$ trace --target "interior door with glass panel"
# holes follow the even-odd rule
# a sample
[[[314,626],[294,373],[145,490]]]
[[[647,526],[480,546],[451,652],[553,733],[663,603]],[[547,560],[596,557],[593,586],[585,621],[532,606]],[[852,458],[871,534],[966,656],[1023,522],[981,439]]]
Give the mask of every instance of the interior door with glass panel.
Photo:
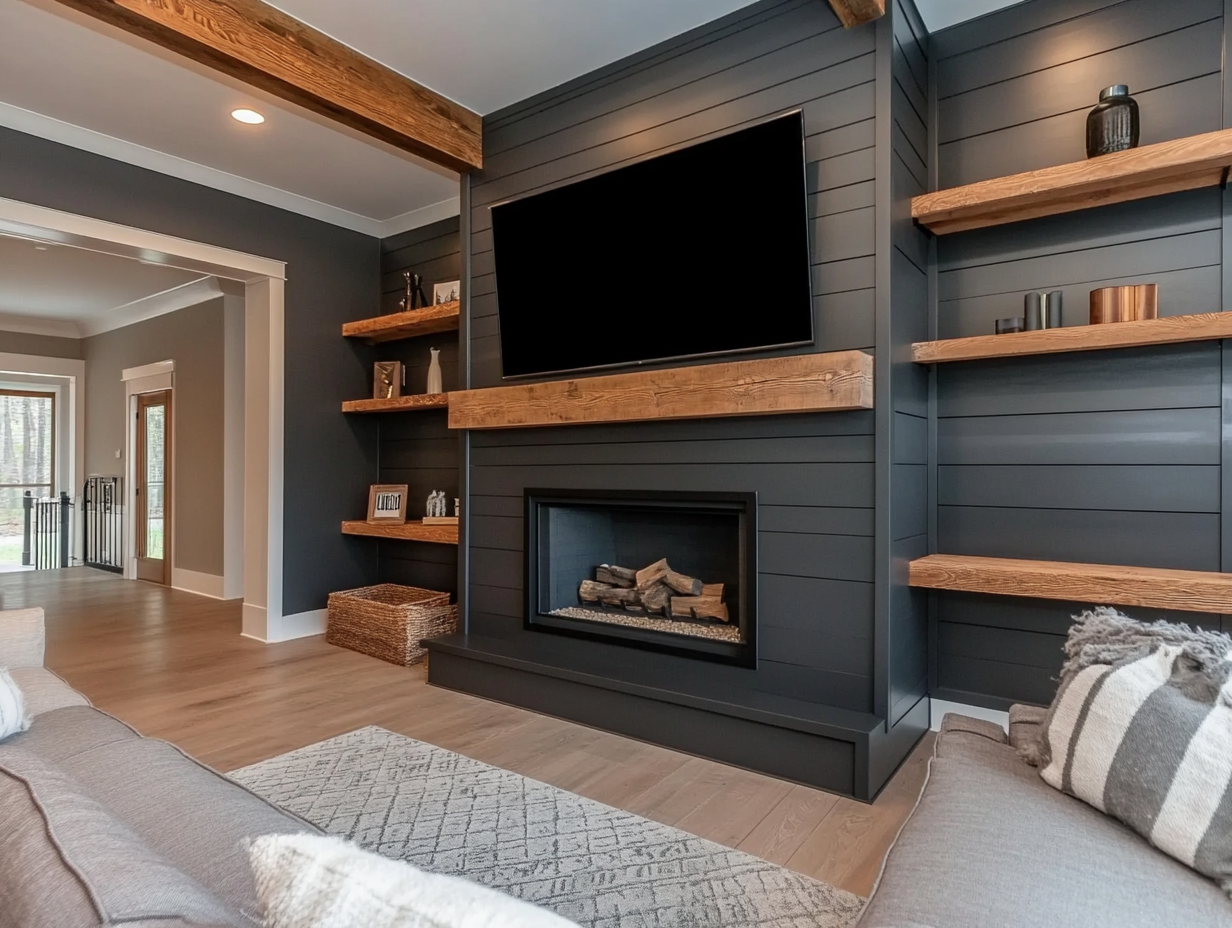
[[[136,549],[137,579],[170,584],[171,488],[170,433],[171,421],[171,390],[137,396],[137,446],[135,500],[136,504]]]

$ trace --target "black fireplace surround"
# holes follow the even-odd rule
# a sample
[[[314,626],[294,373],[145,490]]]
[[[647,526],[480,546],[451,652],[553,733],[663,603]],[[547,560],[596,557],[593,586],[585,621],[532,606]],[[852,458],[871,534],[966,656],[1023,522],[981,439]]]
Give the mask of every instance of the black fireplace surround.
[[[525,490],[525,628],[749,667],[756,667],[757,539],[757,494],[531,489]],[[710,584],[723,584],[727,623],[695,616],[648,615],[640,609],[580,602],[579,588],[583,580],[594,580],[596,567],[609,564],[639,570],[665,557],[673,570]]]

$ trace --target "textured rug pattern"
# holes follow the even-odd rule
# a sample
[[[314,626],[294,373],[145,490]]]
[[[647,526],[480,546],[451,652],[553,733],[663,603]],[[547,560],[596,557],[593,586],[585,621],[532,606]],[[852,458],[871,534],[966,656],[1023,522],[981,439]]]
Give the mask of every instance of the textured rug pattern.
[[[374,727],[369,727],[232,772],[232,778],[333,834],[351,839],[363,847],[432,872],[466,877],[552,910],[589,928],[845,928],[854,922],[864,902],[859,897],[752,856],[528,778]]]

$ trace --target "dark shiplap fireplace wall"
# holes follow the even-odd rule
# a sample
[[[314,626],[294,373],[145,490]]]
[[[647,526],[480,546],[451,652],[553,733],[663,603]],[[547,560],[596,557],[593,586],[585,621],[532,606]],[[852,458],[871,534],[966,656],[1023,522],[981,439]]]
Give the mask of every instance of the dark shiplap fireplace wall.
[[[432,680],[557,713],[563,701],[546,696],[551,687],[569,687],[575,718],[862,797],[874,795],[928,722],[924,599],[903,589],[891,561],[901,544],[927,540],[923,487],[927,383],[917,372],[888,362],[877,386],[888,399],[901,383],[913,394],[883,411],[478,432],[469,434],[469,519],[465,532],[467,641],[432,653]],[[470,210],[469,387],[501,384],[489,206],[794,109],[805,112],[816,345],[806,350],[868,349],[893,359],[913,332],[892,314],[892,289],[914,287],[921,299],[912,305],[921,338],[926,317],[924,268],[908,269],[898,257],[928,252],[890,202],[923,188],[927,155],[926,106],[900,111],[927,93],[927,61],[915,8],[898,3],[886,21],[846,31],[818,0],[764,1],[485,119],[485,170],[469,179]],[[523,493],[536,485],[566,489],[759,494],[758,661],[754,669],[722,665],[524,631]],[[716,302],[716,324],[735,324],[755,306],[757,267],[735,269],[747,289],[722,281],[697,281],[699,297]],[[906,494],[890,492],[891,457],[919,476]],[[563,295],[586,312],[586,293]],[[577,674],[605,690],[583,691]],[[638,299],[635,268],[628,285]],[[465,660],[488,663],[468,671]]]

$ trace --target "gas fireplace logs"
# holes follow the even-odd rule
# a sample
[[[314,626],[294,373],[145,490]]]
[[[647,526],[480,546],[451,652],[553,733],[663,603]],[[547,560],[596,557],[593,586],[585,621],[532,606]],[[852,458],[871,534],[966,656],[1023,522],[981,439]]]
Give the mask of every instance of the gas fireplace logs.
[[[673,571],[664,558],[638,571],[612,565],[601,565],[595,569],[595,580],[583,580],[579,587],[578,596],[580,603],[619,607],[632,613],[660,616],[664,618],[730,622],[729,610],[724,602],[724,583],[705,584],[701,580]]]

